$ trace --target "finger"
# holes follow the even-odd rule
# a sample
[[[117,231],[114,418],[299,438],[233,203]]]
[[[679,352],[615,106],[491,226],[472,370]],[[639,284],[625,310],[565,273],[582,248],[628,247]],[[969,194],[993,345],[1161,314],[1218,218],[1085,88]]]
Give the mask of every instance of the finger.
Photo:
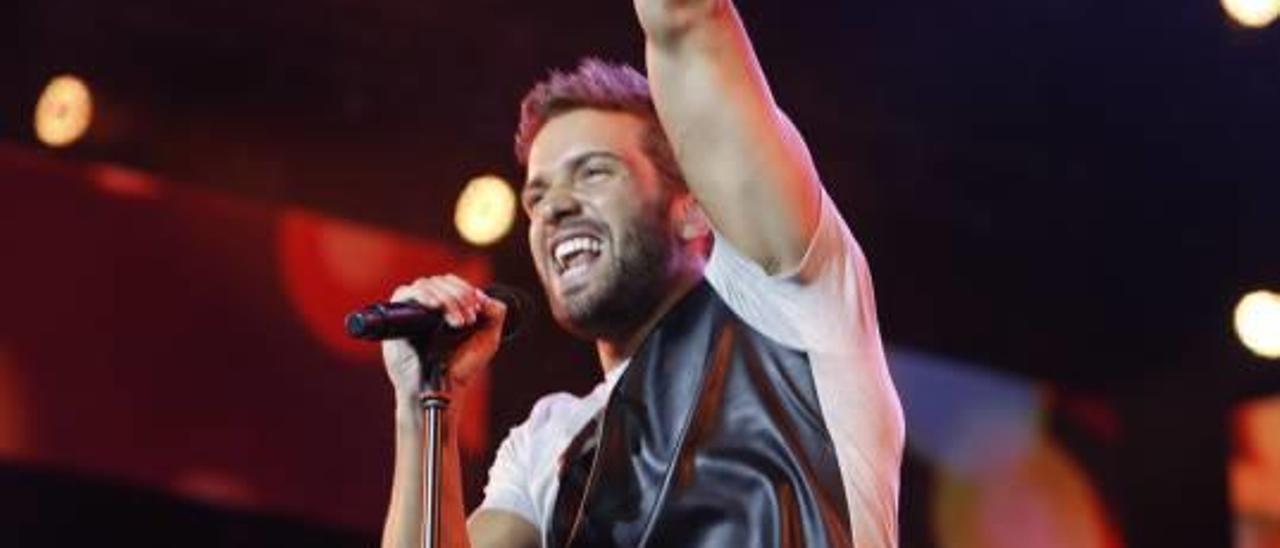
[[[505,320],[507,309],[506,303],[498,299],[491,297],[481,291],[477,293],[481,298],[482,315],[491,321],[500,326]]]
[[[429,309],[441,311],[447,323],[455,327],[461,324],[462,315],[449,311],[446,300],[446,294],[438,288],[436,284],[427,278],[420,278],[408,285],[398,287],[392,295],[391,301],[396,303],[413,302],[419,303]]]
[[[471,292],[473,303],[476,313],[482,317],[487,315],[484,313],[486,301],[490,299],[487,294],[482,290],[475,287],[471,287]]]
[[[414,291],[413,287],[410,285],[401,285],[396,288],[392,294],[390,300],[392,302],[407,302],[414,299],[413,295]]]
[[[440,286],[438,282],[431,282],[422,284],[420,289],[424,297],[432,301],[428,304],[434,308],[446,308],[453,304],[451,295],[448,291]]]
[[[427,307],[433,309],[441,307],[439,292],[431,289],[431,284],[427,278],[419,278],[408,285],[399,286],[393,293],[391,298],[391,302],[407,302],[414,301]]]
[[[432,309],[442,311],[446,322],[453,327],[459,327],[463,322],[463,317],[459,307],[453,300],[449,292],[445,289],[436,281],[433,280],[423,283],[420,290],[424,297],[430,300],[431,304],[429,305]]]
[[[474,323],[479,317],[482,303],[478,290],[464,280],[453,275],[446,275],[442,277],[442,283],[458,300],[462,304],[469,323]]]
[[[433,300],[437,303],[437,307],[443,311],[445,320],[452,327],[460,327],[468,324],[467,305],[460,297],[457,292],[446,283],[440,276],[424,280],[419,287],[422,292],[430,295]]]
[[[393,293],[392,302],[415,302],[433,310],[441,308],[441,300],[439,291],[434,290],[426,279],[422,278],[407,286],[401,286]]]
[[[442,281],[461,295],[465,301],[477,310],[481,307],[479,290],[469,282],[453,274],[447,274],[442,277]]]

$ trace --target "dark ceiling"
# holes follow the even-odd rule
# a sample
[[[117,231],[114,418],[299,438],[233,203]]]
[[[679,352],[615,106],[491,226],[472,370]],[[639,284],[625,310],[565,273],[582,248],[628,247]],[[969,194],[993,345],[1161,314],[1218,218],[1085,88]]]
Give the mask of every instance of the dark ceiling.
[[[777,96],[808,137],[827,184],[866,249],[875,271],[883,333],[888,340],[985,361],[1001,369],[1083,386],[1133,386],[1171,370],[1204,372],[1254,361],[1230,337],[1230,309],[1245,289],[1280,285],[1280,26],[1249,31],[1230,24],[1215,0],[1103,2],[763,2],[739,2]],[[450,2],[322,0],[195,2],[46,0],[6,6],[0,29],[0,137],[31,143],[28,116],[44,80],[63,70],[84,75],[99,93],[102,113],[88,141],[60,154],[76,160],[110,160],[145,168],[170,178],[275,202],[299,203],[402,230],[454,238],[446,223],[455,194],[469,175],[492,171],[520,180],[509,146],[517,101],[533,80],[586,54],[639,63],[643,44],[628,1]],[[520,238],[516,235],[495,249],[504,277],[533,285]]]

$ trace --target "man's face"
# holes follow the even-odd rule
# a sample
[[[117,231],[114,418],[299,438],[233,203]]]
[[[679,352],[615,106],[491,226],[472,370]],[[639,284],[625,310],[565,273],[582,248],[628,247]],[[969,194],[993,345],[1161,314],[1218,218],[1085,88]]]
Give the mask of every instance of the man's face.
[[[644,321],[663,297],[673,272],[673,255],[678,246],[668,209],[672,200],[644,151],[645,120],[627,113],[586,109],[578,109],[555,117],[546,124],[532,143],[522,203],[530,218],[529,241],[534,263],[548,296],[552,313],[560,324],[580,336],[592,338],[623,333]]]

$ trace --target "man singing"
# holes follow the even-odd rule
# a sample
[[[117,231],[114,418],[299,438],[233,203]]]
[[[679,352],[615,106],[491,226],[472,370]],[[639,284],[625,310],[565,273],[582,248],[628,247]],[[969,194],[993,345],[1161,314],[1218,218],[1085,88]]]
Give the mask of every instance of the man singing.
[[[588,59],[572,73],[555,73],[524,99],[515,149],[528,171],[521,201],[530,219],[529,246],[554,317],[569,333],[595,341],[604,380],[583,398],[561,393],[542,397],[499,447],[481,506],[466,520],[463,511],[454,416],[446,417],[441,520],[447,546],[496,546],[896,547],[896,511],[903,433],[901,408],[882,353],[870,276],[856,241],[823,188],[801,136],[775,104],[741,21],[730,0],[634,0],[645,33],[648,79],[631,69]],[[396,453],[394,481],[383,546],[420,546],[422,518],[420,378],[416,356],[404,341],[388,341],[382,349],[396,395]],[[454,327],[485,323],[447,359],[447,385],[455,400],[496,351],[505,306],[447,273],[397,288],[392,300],[413,300],[439,310]]]

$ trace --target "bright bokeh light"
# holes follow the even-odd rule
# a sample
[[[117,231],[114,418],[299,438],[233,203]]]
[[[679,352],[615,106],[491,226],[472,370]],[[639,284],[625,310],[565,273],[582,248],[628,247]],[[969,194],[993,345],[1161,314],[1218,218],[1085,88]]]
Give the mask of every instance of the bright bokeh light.
[[[51,147],[62,147],[70,145],[82,137],[89,127],[92,120],[93,108],[91,92],[84,81],[72,75],[62,75],[54,78],[47,84],[36,105],[34,120],[34,127],[38,140]]]
[[[1280,0],[1222,0],[1223,7],[1230,16],[1243,26],[1254,28],[1264,27],[1275,21],[1280,14]]]
[[[1247,401],[1238,406],[1233,414],[1233,446],[1229,471],[1232,505],[1238,517],[1245,517],[1268,525],[1280,536],[1280,395]]]
[[[1239,405],[1233,414],[1233,446],[1229,463],[1230,500],[1234,516],[1235,548],[1274,548],[1280,545],[1280,395],[1245,402]]]
[[[492,244],[505,236],[514,224],[517,206],[516,196],[510,185],[504,180],[495,176],[482,176],[469,181],[458,200],[455,213],[455,224],[459,233],[468,242],[480,246]]]
[[[1243,297],[1235,309],[1234,318],[1236,332],[1242,343],[1254,353],[1265,358],[1280,359],[1280,294],[1267,291],[1255,291]]]

